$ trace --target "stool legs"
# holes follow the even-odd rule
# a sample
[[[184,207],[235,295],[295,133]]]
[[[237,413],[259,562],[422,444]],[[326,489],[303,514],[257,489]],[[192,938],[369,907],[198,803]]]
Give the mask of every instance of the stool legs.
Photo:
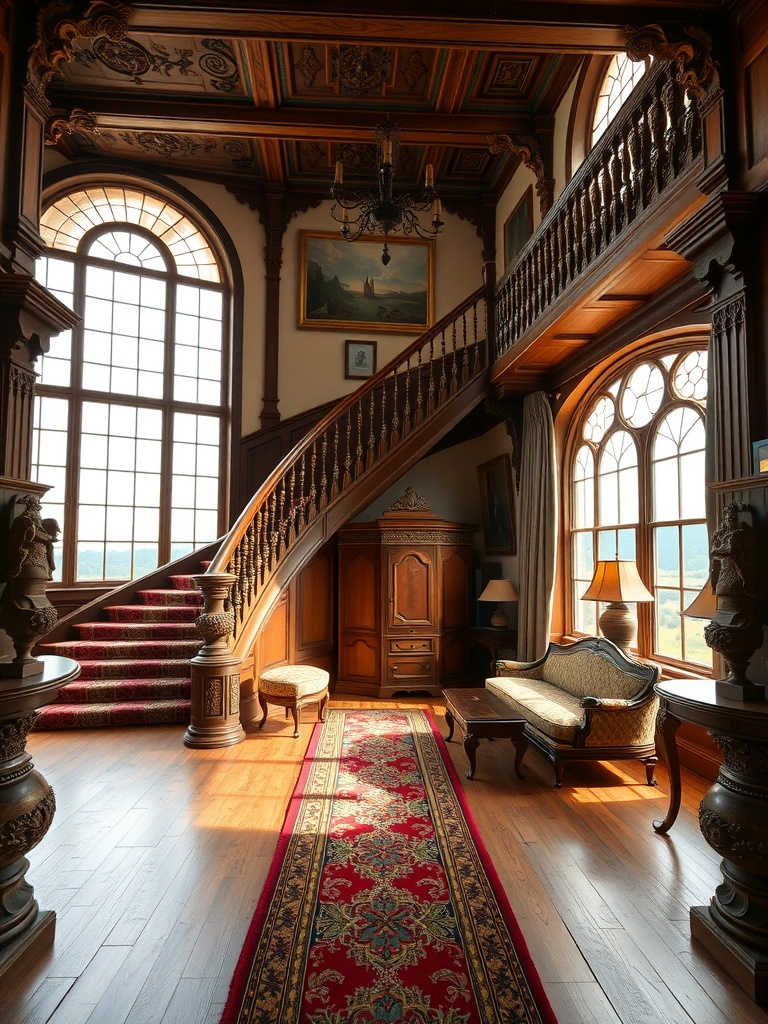
[[[325,708],[329,698],[327,689],[323,695],[312,694],[307,700],[283,698],[276,699],[264,696],[260,691],[258,695],[259,702],[263,715],[258,727],[261,730],[267,720],[269,703],[274,703],[285,707],[285,715],[287,719],[290,710],[294,723],[294,738],[298,738],[300,734],[299,730],[301,709],[304,704],[318,702],[318,721],[325,722]]]

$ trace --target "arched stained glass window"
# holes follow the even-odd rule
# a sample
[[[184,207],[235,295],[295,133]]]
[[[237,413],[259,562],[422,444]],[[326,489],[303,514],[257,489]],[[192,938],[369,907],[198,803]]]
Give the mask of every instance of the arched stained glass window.
[[[602,608],[580,598],[589,586],[596,560],[616,557],[636,560],[640,575],[655,597],[649,613],[642,612],[651,625],[638,631],[639,654],[671,663],[711,664],[711,652],[703,640],[703,622],[681,615],[708,578],[708,549],[705,513],[704,420],[707,386],[707,352],[702,348],[684,351],[677,350],[639,359],[592,392],[578,425],[571,471],[571,592],[572,626],[574,633],[595,634]]]
[[[46,510],[62,525],[64,546],[56,555],[58,579],[68,585],[133,579],[220,536],[223,530],[225,432],[229,423],[223,287],[213,248],[189,215],[163,198],[133,188],[113,187],[78,189],[52,203],[43,213],[41,231],[50,248],[38,264],[38,279],[83,318],[79,327],[53,340],[50,352],[41,358],[33,437],[33,477],[52,486],[46,497]]]

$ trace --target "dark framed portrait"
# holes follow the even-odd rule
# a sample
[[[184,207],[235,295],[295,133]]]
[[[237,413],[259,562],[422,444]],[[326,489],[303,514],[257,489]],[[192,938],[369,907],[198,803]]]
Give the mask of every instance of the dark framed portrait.
[[[516,532],[515,513],[510,460],[508,455],[504,454],[478,467],[478,477],[481,501],[483,530],[486,554],[516,555]]]
[[[345,345],[345,379],[364,379],[373,375],[376,371],[376,357],[377,341],[362,341],[346,340]]]

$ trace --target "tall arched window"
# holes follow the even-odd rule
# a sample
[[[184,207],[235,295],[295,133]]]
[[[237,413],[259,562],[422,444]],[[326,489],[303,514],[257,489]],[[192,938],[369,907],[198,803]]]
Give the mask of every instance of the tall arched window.
[[[707,350],[677,350],[640,359],[591,393],[585,414],[576,426],[578,437],[571,464],[571,603],[573,632],[594,635],[602,608],[580,598],[589,586],[596,559],[633,559],[655,599],[638,634],[638,653],[663,661],[711,666],[711,652],[703,640],[703,622],[681,615],[708,579],[708,545],[705,518],[704,418],[707,387]]]
[[[226,436],[229,424],[223,288],[219,267],[211,245],[189,215],[160,197],[137,189],[116,186],[83,188],[59,198],[44,211],[40,229],[49,251],[38,263],[38,279],[83,319],[76,329],[58,337],[40,362],[33,437],[33,478],[53,486],[45,498],[46,509],[63,527],[64,546],[56,555],[58,577],[65,585],[133,579],[219,536],[223,531]]]
[[[626,53],[619,53],[613,57],[606,73],[599,91],[592,126],[592,146],[596,143],[603,134],[637,83],[646,71],[646,63],[631,61]]]

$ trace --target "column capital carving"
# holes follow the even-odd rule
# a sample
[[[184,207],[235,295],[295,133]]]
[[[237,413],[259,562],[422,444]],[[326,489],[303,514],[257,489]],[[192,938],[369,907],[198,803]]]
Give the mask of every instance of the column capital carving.
[[[127,34],[127,18],[130,8],[129,4],[118,0],[98,0],[71,2],[67,0],[52,0],[41,8],[37,21],[37,40],[31,50],[29,64],[29,78],[34,88],[44,88],[51,79],[60,73],[60,66],[73,58],[73,44],[76,39],[104,36],[111,40],[122,40]]]
[[[627,40],[626,51],[630,60],[638,62],[647,60],[650,56],[655,60],[668,61],[676,66],[676,79],[686,93],[701,99],[709,88],[720,83],[716,63],[712,56],[712,39],[706,31],[698,26],[692,25],[681,28],[661,25],[657,23],[643,26],[626,26],[625,33]]]
[[[489,151],[493,154],[498,154],[508,152],[516,154],[528,169],[532,171],[536,177],[536,191],[539,198],[541,216],[546,214],[553,204],[554,198],[554,179],[546,176],[547,172],[539,141],[536,136],[512,132],[510,133],[496,133],[488,136]]]

